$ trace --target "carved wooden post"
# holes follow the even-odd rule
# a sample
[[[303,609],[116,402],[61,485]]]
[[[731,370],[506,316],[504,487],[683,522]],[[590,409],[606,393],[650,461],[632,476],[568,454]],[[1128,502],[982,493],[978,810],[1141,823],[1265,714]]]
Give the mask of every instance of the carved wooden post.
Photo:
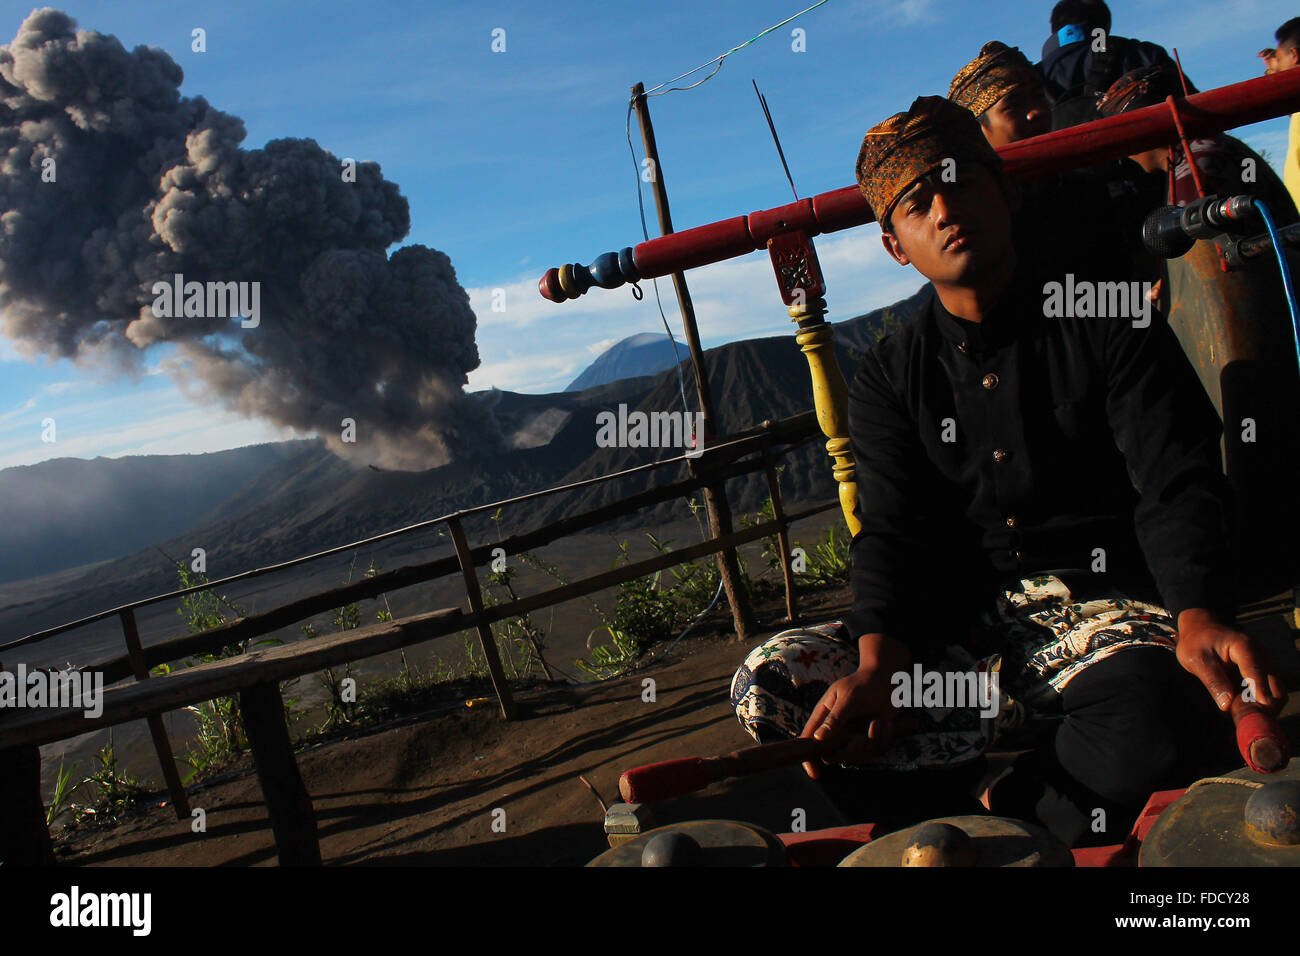
[[[848,432],[847,385],[835,355],[832,327],[823,320],[826,312],[825,286],[811,238],[800,230],[779,234],[767,242],[782,298],[798,328],[796,339],[809,364],[812,381],[814,405],[820,428],[827,437],[826,449],[833,462],[833,475],[839,486],[839,499],[851,536],[862,529],[854,511],[857,498],[854,465]]]

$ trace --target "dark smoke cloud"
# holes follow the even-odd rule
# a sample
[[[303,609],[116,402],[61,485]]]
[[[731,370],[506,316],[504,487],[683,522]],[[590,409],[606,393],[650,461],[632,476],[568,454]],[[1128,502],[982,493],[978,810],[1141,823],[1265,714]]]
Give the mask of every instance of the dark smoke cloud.
[[[0,48],[0,327],[24,354],[71,358],[79,363],[139,374],[148,347],[171,342],[178,351],[164,366],[187,395],[306,432],[316,429],[337,453],[395,468],[422,469],[500,441],[489,407],[463,393],[468,373],[481,363],[475,342],[476,319],[447,255],[416,244],[384,253],[410,230],[408,202],[373,162],[356,163],[355,182],[343,181],[341,160],[308,139],[274,139],[262,149],[242,149],[246,132],[241,119],[211,107],[203,97],[181,97],[182,70],[165,51],[141,46],[128,53],[115,37],[82,30],[63,12],[47,8],[31,13],[10,45]],[[260,282],[260,326],[243,330],[237,318],[155,317],[152,284],[178,274],[187,281]],[[343,418],[356,420],[356,445],[340,441]],[[42,182],[44,160],[53,158],[56,182]]]

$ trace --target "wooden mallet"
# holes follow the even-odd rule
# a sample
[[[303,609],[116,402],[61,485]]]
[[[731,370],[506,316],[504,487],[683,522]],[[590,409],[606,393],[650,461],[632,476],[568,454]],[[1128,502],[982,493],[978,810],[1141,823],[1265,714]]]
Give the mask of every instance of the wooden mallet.
[[[792,765],[826,756],[833,748],[813,738],[795,738],[790,740],[751,747],[716,757],[691,757],[654,763],[625,771],[619,779],[620,794],[627,803],[647,803],[667,800],[697,791],[719,781]],[[1272,773],[1283,769],[1289,761],[1289,742],[1272,714],[1258,703],[1247,702],[1239,696],[1234,700],[1230,711],[1236,730],[1238,748],[1248,767],[1260,773]]]

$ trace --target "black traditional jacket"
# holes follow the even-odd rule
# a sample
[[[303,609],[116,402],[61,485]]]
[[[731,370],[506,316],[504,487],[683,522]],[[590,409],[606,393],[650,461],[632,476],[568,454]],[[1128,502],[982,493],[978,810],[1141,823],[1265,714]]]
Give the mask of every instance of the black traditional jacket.
[[[849,389],[849,428],[856,468],[858,516],[863,526],[851,543],[853,606],[846,620],[852,637],[883,631],[917,648],[916,641],[951,640],[997,588],[1039,571],[1084,569],[1131,596],[1162,604],[1176,617],[1184,608],[1204,607],[1230,616],[1235,609],[1231,551],[1231,492],[1220,463],[1221,422],[1173,332],[1153,309],[1148,328],[1130,317],[1047,318],[1044,273],[1025,266],[982,324],[955,318],[934,295],[931,307],[867,352]]]

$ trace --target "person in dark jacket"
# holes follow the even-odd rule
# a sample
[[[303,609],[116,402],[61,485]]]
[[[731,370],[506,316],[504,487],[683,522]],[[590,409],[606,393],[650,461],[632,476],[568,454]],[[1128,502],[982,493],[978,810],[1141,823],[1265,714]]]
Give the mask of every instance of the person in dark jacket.
[[[1246,193],[1266,201],[1278,225],[1288,225],[1298,220],[1297,211],[1282,180],[1265,159],[1239,139],[1226,133],[1191,138],[1187,145],[1195,159],[1198,175],[1194,177],[1181,141],[1154,148],[1129,157],[1133,162],[1156,181],[1156,187],[1146,187],[1153,199],[1152,206],[1167,202],[1180,205],[1197,198],[1195,183],[1198,178],[1206,193],[1224,196]],[[1130,71],[1116,81],[1099,100],[1098,110],[1104,118],[1163,103],[1169,95],[1181,95],[1180,80],[1175,70],[1165,65],[1157,65]],[[1250,176],[1242,175],[1249,168]]]
[[[1037,821],[1071,846],[1121,842],[1149,794],[1232,766],[1231,724],[1222,714],[1246,680],[1259,701],[1274,706],[1286,696],[1252,639],[1232,626],[1236,603],[1228,539],[1229,495],[1219,453],[1220,422],[1173,333],[1118,281],[1108,292],[1074,280],[1075,263],[1024,262],[1018,257],[1002,164],[969,111],[938,97],[924,97],[866,133],[857,162],[858,184],[879,222],[888,254],[934,283],[932,306],[867,351],[849,391],[849,431],[856,469],[858,531],[851,545],[853,606],[842,620],[778,634],[748,656],[732,682],[732,704],[744,728],[762,743],[802,734],[838,744],[831,765],[805,764],[847,814],[893,827],[970,810],[982,753],[992,739],[1034,715],[1047,718],[1051,739],[1025,755],[985,798],[991,812]],[[963,673],[995,691],[978,699],[917,695],[920,682],[960,692]]]
[[[1121,75],[1137,68],[1159,64],[1175,65],[1167,51],[1157,44],[1110,34],[1112,13],[1102,0],[1061,0],[1053,8],[1050,21],[1052,34],[1044,43],[1039,67],[1053,105],[1053,129],[1061,129],[1098,119],[1096,101]]]

